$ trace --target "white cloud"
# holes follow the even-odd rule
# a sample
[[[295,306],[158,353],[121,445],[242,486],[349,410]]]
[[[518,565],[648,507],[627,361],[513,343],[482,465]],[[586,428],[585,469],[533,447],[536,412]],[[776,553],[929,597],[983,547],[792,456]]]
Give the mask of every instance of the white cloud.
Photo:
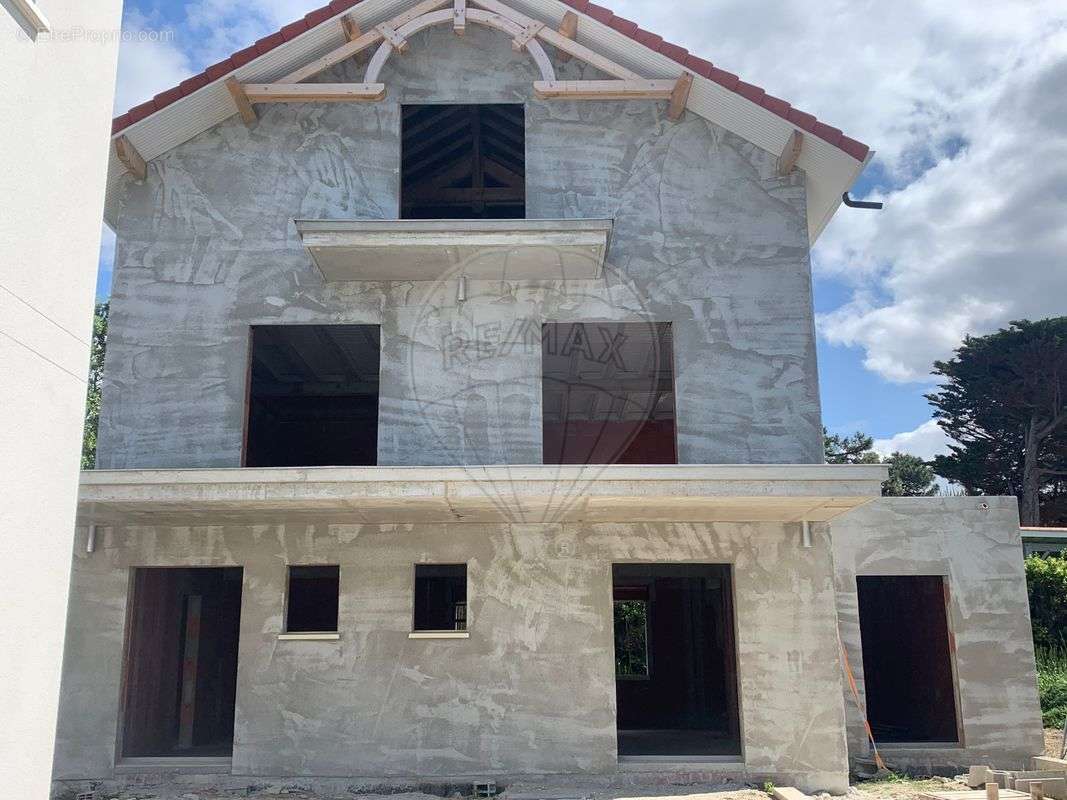
[[[181,47],[181,37],[172,29],[158,27],[152,20],[135,10],[126,12],[123,22],[123,29],[127,35],[120,48],[114,108],[116,114],[120,114],[150,99],[160,92],[172,88],[196,71],[187,54]]]
[[[873,450],[884,457],[896,452],[901,452],[917,456],[925,460],[931,460],[934,456],[948,453],[948,445],[950,441],[936,421],[931,420],[924,423],[914,430],[900,433],[885,439],[876,439],[873,444]]]

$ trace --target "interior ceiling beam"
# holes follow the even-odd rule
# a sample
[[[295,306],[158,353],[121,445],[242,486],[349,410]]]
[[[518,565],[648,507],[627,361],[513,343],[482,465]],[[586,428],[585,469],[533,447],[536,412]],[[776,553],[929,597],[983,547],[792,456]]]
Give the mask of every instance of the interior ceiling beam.
[[[777,163],[777,174],[780,176],[787,176],[795,167],[803,146],[803,134],[798,130],[794,129],[787,141]]]
[[[272,84],[243,84],[243,91],[252,103],[307,102],[370,102],[383,99],[386,94],[386,86],[381,83],[327,83],[297,84],[276,83]]]
[[[533,83],[536,96],[541,99],[594,100],[661,99],[670,99],[676,88],[677,80],[649,80],[630,80],[558,81],[552,82],[540,81]]]
[[[232,76],[226,79],[226,86],[235,104],[237,111],[246,125],[251,125],[255,123],[257,119],[257,115],[242,85]]]
[[[579,20],[578,15],[573,11],[567,11],[564,16],[560,26],[557,32],[561,36],[570,40],[575,40],[577,35]],[[569,61],[571,57],[569,53],[561,50],[556,54],[562,63]]]
[[[147,177],[147,163],[126,135],[121,135],[115,139],[115,148],[118,159],[137,180],[144,181]]]

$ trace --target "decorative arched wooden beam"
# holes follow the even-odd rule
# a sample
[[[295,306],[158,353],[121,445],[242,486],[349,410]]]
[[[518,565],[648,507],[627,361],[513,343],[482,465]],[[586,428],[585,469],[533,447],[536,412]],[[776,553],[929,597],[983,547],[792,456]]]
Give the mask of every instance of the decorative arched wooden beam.
[[[537,31],[532,31],[497,13],[475,8],[467,8],[465,14],[466,22],[479,24],[505,33],[511,36],[516,50],[525,50],[538,66],[544,81],[555,82],[554,68],[546,52],[536,37]],[[370,61],[364,79],[364,84],[378,84],[381,70],[395,50],[404,50],[410,37],[429,27],[454,23],[454,11],[450,7],[425,14],[390,32],[396,36],[386,36]]]

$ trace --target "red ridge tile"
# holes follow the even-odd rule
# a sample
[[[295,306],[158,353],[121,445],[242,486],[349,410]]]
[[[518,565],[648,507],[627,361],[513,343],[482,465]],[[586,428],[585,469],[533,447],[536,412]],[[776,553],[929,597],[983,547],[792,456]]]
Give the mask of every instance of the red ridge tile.
[[[606,8],[590,2],[586,6],[584,13],[601,23],[608,24],[614,16],[613,12]]]
[[[863,161],[866,157],[869,151],[868,146],[847,136],[842,136],[837,146],[852,157],[859,161]]]
[[[766,92],[762,88],[740,80],[734,91],[747,99],[758,104],[760,104]]]
[[[680,63],[684,64],[685,59],[688,55],[688,50],[672,43],[664,42],[661,46],[659,52]]]
[[[284,40],[288,41],[307,31],[307,23],[302,19],[280,28],[280,32]]]
[[[662,37],[648,31],[639,28],[633,38],[641,44],[657,52],[664,41]]]
[[[232,55],[230,59],[234,67],[238,68],[250,62],[261,55],[255,45],[254,45]]]
[[[761,101],[761,105],[776,114],[785,118],[788,118],[789,111],[791,110],[791,105],[787,102],[771,95],[764,95]]]
[[[128,112],[112,120],[112,136],[123,130],[133,123]]]
[[[617,16],[610,20],[609,25],[615,30],[633,39],[639,28],[636,23]]]
[[[813,115],[794,109],[792,109],[786,117],[787,120],[793,123],[802,130],[814,133],[814,127],[817,120]]]
[[[128,113],[131,124],[139,121],[149,116],[157,110],[153,101],[150,100],[131,109]]]
[[[843,132],[838,129],[816,120],[813,126],[813,133],[826,141],[836,146],[840,142]]]
[[[206,86],[211,82],[204,73],[200,73],[182,82],[179,87],[184,97]]]
[[[334,14],[342,13],[357,4],[361,0],[331,0],[329,7]]]
[[[577,11],[584,13],[586,8],[590,5],[590,0],[562,0],[568,5]]]
[[[711,73],[714,68],[712,62],[702,59],[691,54],[686,57],[683,65],[696,73],[705,77],[710,77]]]
[[[304,20],[308,30],[324,22],[334,16],[334,11],[327,5],[312,11],[305,15]]]
[[[179,86],[156,95],[153,99],[156,110],[160,110],[181,98],[183,94]]]
[[[739,77],[734,74],[718,68],[713,67],[710,75],[706,76],[729,90],[733,91],[740,81]]]
[[[259,50],[260,54],[264,54],[268,52],[283,43],[284,39],[279,31],[259,40],[255,43],[255,47]]]
[[[234,66],[228,57],[227,59],[211,66],[205,69],[204,73],[210,81],[216,80],[226,75],[233,70]]]

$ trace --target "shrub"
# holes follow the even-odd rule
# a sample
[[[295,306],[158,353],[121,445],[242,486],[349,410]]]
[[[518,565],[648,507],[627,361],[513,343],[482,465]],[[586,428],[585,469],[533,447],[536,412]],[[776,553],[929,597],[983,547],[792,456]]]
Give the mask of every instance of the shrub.
[[[1031,556],[1026,561],[1026,573],[1031,616],[1035,646],[1040,649],[1067,651],[1067,558]]]
[[[1038,687],[1044,725],[1048,728],[1062,728],[1067,718],[1067,650],[1042,649],[1037,652]]]

